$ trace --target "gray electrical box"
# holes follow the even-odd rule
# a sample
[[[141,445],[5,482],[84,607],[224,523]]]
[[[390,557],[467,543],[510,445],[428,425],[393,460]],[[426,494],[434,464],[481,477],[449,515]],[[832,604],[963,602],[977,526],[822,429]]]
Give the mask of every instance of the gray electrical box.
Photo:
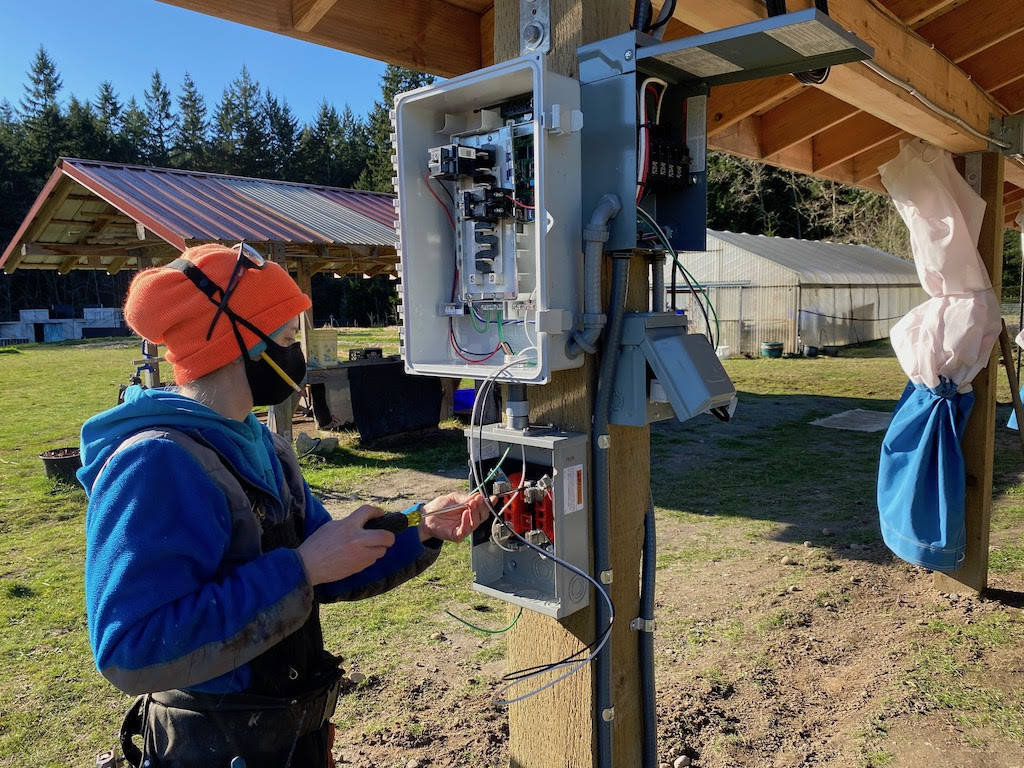
[[[727,406],[735,395],[735,387],[705,336],[687,333],[686,316],[667,313],[631,313],[626,315],[612,401],[611,422],[618,425],[639,426],[674,417],[683,421],[718,407]]]
[[[500,497],[498,509],[505,507],[502,517],[509,526],[526,539],[589,574],[590,570],[590,486],[587,435],[545,427],[533,427],[520,431],[494,424],[465,430],[471,460],[478,461],[484,476],[492,475],[484,490]],[[589,605],[590,582],[522,543],[493,518],[475,531],[471,553],[475,590],[555,618],[563,618]]]

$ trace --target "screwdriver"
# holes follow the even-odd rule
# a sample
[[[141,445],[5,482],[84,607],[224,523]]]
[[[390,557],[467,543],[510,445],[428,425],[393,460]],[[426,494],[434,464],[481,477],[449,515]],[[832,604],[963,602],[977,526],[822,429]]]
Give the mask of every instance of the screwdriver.
[[[424,518],[443,513],[466,508],[469,504],[468,500],[464,503],[449,505],[427,513],[422,512],[423,506],[418,504],[410,513],[398,512],[388,513],[368,520],[363,527],[370,530],[382,529],[397,534],[412,526],[418,526]]]

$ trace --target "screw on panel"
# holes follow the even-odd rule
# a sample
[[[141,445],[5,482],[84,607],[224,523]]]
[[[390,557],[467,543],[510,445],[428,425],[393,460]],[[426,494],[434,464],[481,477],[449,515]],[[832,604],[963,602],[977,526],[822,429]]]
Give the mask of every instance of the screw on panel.
[[[627,50],[624,54],[624,60],[628,61],[632,60],[633,56],[633,51],[631,50]]]
[[[614,719],[614,707],[610,707],[602,711],[602,719],[606,722],[612,722]]]
[[[610,435],[606,434],[598,435],[598,447],[602,449],[608,449],[610,446]]]
[[[599,578],[602,584],[611,584],[613,580],[613,571],[611,569],[600,572]]]

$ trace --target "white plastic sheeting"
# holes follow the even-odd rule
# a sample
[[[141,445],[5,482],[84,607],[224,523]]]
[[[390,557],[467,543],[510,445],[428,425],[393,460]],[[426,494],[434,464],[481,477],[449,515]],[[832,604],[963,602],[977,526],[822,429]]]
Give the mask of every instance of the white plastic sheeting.
[[[999,305],[977,247],[986,203],[955,170],[950,153],[916,139],[906,142],[897,157],[880,167],[881,179],[910,231],[914,260],[923,288],[932,297],[912,310],[892,328],[890,339],[901,365],[913,384],[936,388],[943,378],[956,384],[959,392],[969,392],[974,378],[987,363],[1001,328]]]

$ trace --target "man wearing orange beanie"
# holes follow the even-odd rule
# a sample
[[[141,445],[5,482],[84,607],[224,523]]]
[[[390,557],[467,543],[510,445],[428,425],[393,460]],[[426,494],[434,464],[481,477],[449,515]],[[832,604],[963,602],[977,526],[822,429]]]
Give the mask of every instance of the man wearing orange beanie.
[[[169,265],[140,272],[132,282],[125,305],[126,321],[144,338],[165,345],[178,388],[126,390],[124,403],[89,420],[83,427],[81,481],[90,497],[86,523],[86,597],[90,638],[98,670],[122,691],[141,695],[125,719],[121,742],[130,764],[167,768],[283,768],[321,768],[332,765],[330,722],[342,677],[335,658],[324,649],[319,619],[320,603],[367,598],[399,585],[435,562],[443,540],[461,541],[485,518],[483,498],[453,493],[420,506],[426,513],[459,503],[462,508],[429,516],[398,535],[363,526],[383,511],[364,505],[344,519],[333,521],[303,479],[293,448],[257,422],[251,407],[281,403],[304,377],[306,365],[296,338],[299,314],[311,305],[284,270],[243,244],[233,247],[207,245],[189,249]]]

